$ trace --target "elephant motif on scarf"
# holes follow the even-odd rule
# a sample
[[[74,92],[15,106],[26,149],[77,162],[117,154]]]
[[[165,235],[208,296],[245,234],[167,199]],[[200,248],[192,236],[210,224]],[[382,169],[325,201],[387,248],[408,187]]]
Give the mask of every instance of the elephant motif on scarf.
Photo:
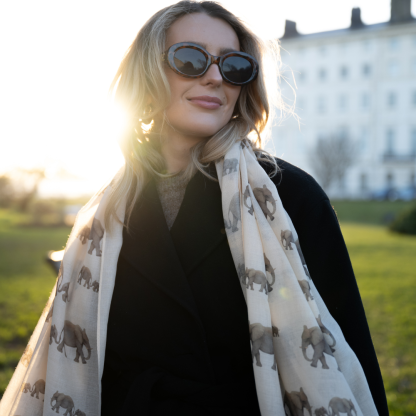
[[[83,364],[86,364],[86,360],[90,360],[91,352],[92,348],[90,347],[89,340],[84,327],[83,331],[79,325],[75,325],[69,321],[65,319],[64,327],[61,331],[60,336],[57,342],[59,344],[57,348],[60,353],[64,348],[65,356],[67,358],[65,346],[76,348],[76,356],[74,361],[78,363],[80,355]],[[88,356],[84,358],[83,347],[84,345],[88,351]],[[62,331],[64,334],[61,342]]]
[[[57,292],[65,292],[62,294],[62,298],[64,302],[69,302],[69,296],[68,292],[70,284],[70,282],[69,282],[67,283],[66,283],[57,289]]]
[[[329,335],[332,339],[332,344],[328,344],[333,352],[335,352],[335,349],[333,348],[336,344],[336,341],[333,335],[325,326],[322,322],[321,317],[319,314],[317,319],[316,317],[316,319],[321,330],[323,334],[325,334]]]
[[[53,315],[53,312],[54,304],[53,302],[46,317],[45,321],[48,322],[49,322],[49,319],[51,319]]]
[[[319,327],[313,327],[309,328],[304,324],[304,329],[301,337],[302,339],[302,345],[300,348],[302,349],[303,355],[306,360],[311,362],[311,366],[316,368],[318,360],[321,361],[323,369],[330,369],[326,362],[326,359],[323,353],[333,356],[333,351],[326,341],[322,332]],[[306,351],[309,345],[314,349],[314,353],[312,359],[309,358]],[[341,370],[338,368],[339,372]]]
[[[274,219],[273,215],[276,211],[276,202],[273,197],[272,192],[264,184],[262,188],[257,187],[252,190],[253,194],[260,206],[265,217],[269,216],[270,220],[273,221]],[[244,205],[249,208],[248,212],[253,216],[254,208],[252,203],[250,207],[247,203],[247,199],[250,197],[249,186],[247,184],[244,194]],[[271,212],[267,206],[268,201],[273,207],[273,212]]]
[[[88,225],[87,225],[81,230],[77,237],[79,237],[83,245],[87,243],[88,239],[92,241],[89,249],[87,254],[92,254],[95,249],[96,253],[96,256],[101,256],[102,251],[100,247],[100,243],[104,235],[104,229],[100,221],[94,217],[91,229]]]
[[[266,253],[263,253],[264,255],[265,268],[266,272],[269,272],[273,279],[273,284],[275,280],[275,275],[274,270],[275,270],[272,266],[270,261],[265,254]]]
[[[62,393],[58,393],[60,392],[58,391],[52,396],[51,401],[52,410],[56,410],[56,413],[59,413],[59,408],[61,407],[66,410],[64,414],[63,415],[65,416],[70,415],[68,416],[73,416],[73,413],[74,403],[71,397]],[[52,404],[53,401],[55,401],[55,405]]]
[[[248,209],[249,214],[253,215],[254,209],[252,202],[250,207],[247,203],[247,199],[250,198],[249,185],[247,185],[243,195],[244,199],[244,206],[245,206],[250,209]]]
[[[58,343],[57,339],[58,337],[58,332],[56,328],[56,326],[55,324],[51,326],[50,336],[50,340],[49,344],[51,345],[53,340],[55,340],[55,343]]]
[[[237,172],[238,161],[236,158],[233,158],[229,159],[224,159],[223,166],[223,176],[235,172]]]
[[[281,230],[281,240],[283,247],[287,250],[293,250],[292,245],[291,247],[292,242],[296,247],[300,257],[302,264],[306,270],[306,263],[300,246],[299,239],[295,241],[291,230]],[[308,276],[310,279],[309,273],[305,271],[305,272]]]
[[[315,409],[314,414],[315,412],[315,416],[323,416],[328,415],[328,414],[327,410],[323,407],[317,409]]]
[[[298,280],[298,282],[300,286],[302,291],[305,295],[307,302],[310,298],[312,300],[314,299],[310,292],[310,286],[308,281],[306,280]]]
[[[259,292],[263,292],[266,294],[272,291],[274,289],[270,286],[275,283],[274,272],[272,276],[273,278],[271,283],[269,283],[265,275],[262,271],[253,269],[248,269],[246,266],[245,272],[242,278],[242,284],[246,284],[246,288],[251,288],[251,290],[254,290],[253,283],[260,284]]]
[[[293,391],[289,393],[285,390],[284,399],[284,406],[288,408],[290,416],[304,416],[303,408],[307,410],[310,416],[312,416],[312,410],[307,397],[302,388],[301,387],[299,392]]]
[[[83,265],[80,271],[79,276],[77,283],[82,284],[82,280],[85,280],[84,287],[90,288],[91,284],[92,277],[91,272],[89,268]]]
[[[238,230],[237,225],[239,220],[240,221],[241,221],[240,200],[239,192],[236,192],[231,199],[228,212],[228,218],[229,222],[225,219],[224,218],[225,228],[228,228],[227,229],[231,228],[231,232],[239,231]],[[230,215],[230,211],[231,212],[233,218],[231,222]]]
[[[22,391],[23,393],[27,393],[30,392],[31,388],[31,387],[30,383],[25,383],[22,387]]]
[[[352,410],[353,411],[354,411],[357,416],[357,412],[354,405],[352,401],[348,399],[344,399],[337,397],[335,397],[330,400],[328,407],[329,413],[330,416],[340,416],[340,413],[345,413],[349,416],[353,416]]]
[[[260,351],[274,356],[273,341],[273,336],[279,336],[277,327],[264,327],[261,323],[257,323],[249,325],[250,338],[252,343],[252,359],[256,358],[256,366],[262,367],[260,356]],[[274,363],[272,367],[273,371],[277,369],[275,358]]]
[[[74,416],[86,416],[86,413],[81,411],[81,410],[78,409],[74,414]]]
[[[99,290],[99,282],[95,280],[91,285],[93,289],[94,292],[98,292]]]
[[[254,196],[259,204],[267,220],[267,216],[269,216],[270,220],[273,221],[274,219],[273,215],[276,211],[276,200],[274,200],[272,193],[267,187],[264,183],[263,188],[254,188],[253,191]],[[272,212],[268,209],[267,204],[268,201],[273,207],[273,211]]]
[[[64,269],[63,263],[61,260],[61,265],[59,271],[57,279],[56,293],[55,295],[56,297],[58,293],[63,292],[62,296],[62,300],[65,302],[69,301],[69,295],[68,293],[70,284],[69,282],[62,285]],[[48,314],[47,320],[49,319],[49,315]]]
[[[33,385],[31,391],[31,395],[33,398],[36,394],[36,398],[39,399],[39,393],[44,394],[45,394],[45,380],[41,379],[38,379]]]

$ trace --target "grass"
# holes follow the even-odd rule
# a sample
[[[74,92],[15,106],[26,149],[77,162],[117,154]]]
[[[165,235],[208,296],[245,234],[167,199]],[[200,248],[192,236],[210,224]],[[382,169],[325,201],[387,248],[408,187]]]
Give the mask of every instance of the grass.
[[[333,200],[332,204],[340,221],[345,222],[350,222],[368,224],[386,225],[396,218],[399,213],[411,206],[415,205],[415,201],[397,201],[393,202],[389,201],[363,201],[341,200]]]
[[[0,209],[0,350],[0,395],[2,395],[21,356],[29,338],[40,316],[55,282],[56,275],[51,268],[44,260],[48,251],[62,249],[68,237],[70,229],[66,227],[56,228],[34,228],[22,227],[18,225],[27,221],[27,216]]]
[[[342,223],[342,229],[348,248],[363,301],[374,344],[382,373],[388,400],[390,413],[393,416],[416,415],[416,300],[416,237],[393,234],[383,227]]]
[[[416,414],[416,299],[416,237],[393,234],[382,226],[346,222],[346,218],[352,218],[356,221],[367,218],[368,213],[354,217],[353,213],[360,212],[350,201],[335,201],[333,204],[338,212],[343,232],[353,264],[383,376],[391,416],[407,416]],[[43,309],[54,283],[55,274],[44,261],[47,250],[61,250],[67,239],[69,228],[36,228],[20,227],[19,223],[26,221],[24,217],[8,211],[0,210],[0,395],[7,384]],[[372,218],[375,223],[389,210],[397,212],[406,204],[384,203],[379,208],[371,202],[367,206],[373,213]],[[374,212],[378,212],[379,216],[376,222]],[[365,203],[357,202],[363,207]]]

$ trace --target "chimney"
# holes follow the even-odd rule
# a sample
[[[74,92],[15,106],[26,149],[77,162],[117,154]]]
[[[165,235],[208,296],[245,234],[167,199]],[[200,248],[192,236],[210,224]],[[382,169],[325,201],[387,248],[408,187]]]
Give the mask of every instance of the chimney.
[[[361,19],[361,12],[360,8],[354,8],[352,9],[351,20],[351,29],[354,29],[363,27],[364,25]]]
[[[284,34],[282,38],[288,38],[298,36],[299,34],[296,28],[296,22],[288,20],[286,20],[285,23],[285,30]]]
[[[391,0],[391,16],[390,23],[398,23],[405,22],[413,20],[411,13],[411,0]]]

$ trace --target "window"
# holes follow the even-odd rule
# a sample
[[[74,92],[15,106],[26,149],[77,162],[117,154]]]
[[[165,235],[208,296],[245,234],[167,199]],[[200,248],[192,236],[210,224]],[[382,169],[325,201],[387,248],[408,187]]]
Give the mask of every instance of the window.
[[[322,113],[321,114],[326,112],[326,102],[325,97],[321,96],[317,98],[319,99],[318,100],[317,105],[318,113]]]
[[[363,64],[362,69],[362,75],[367,78],[371,76],[371,65],[369,64]]]
[[[366,93],[362,93],[361,98],[361,108],[364,109],[369,109],[371,104],[371,98],[369,93],[365,92]]]
[[[409,185],[412,187],[416,187],[416,176],[414,172],[413,171],[410,175],[409,180],[410,178],[409,183]]]
[[[341,94],[343,95],[340,95],[338,100],[339,110],[343,112],[347,110],[348,108],[348,98],[345,94]]]
[[[322,68],[320,69],[319,69],[318,73],[318,77],[320,81],[325,81],[327,77],[327,73],[326,69]]]
[[[400,42],[398,38],[391,38],[389,42],[389,49],[393,51],[396,51],[400,49]]]
[[[393,92],[389,92],[387,98],[387,103],[389,108],[395,108],[397,104],[397,94]]]
[[[390,61],[388,68],[388,72],[390,77],[396,77],[398,76],[400,71],[398,62],[396,61]]]
[[[390,128],[388,128],[386,132],[386,154],[392,155],[393,153],[394,155],[395,139],[395,133],[394,129]]]
[[[360,130],[359,141],[360,151],[364,152],[369,149],[368,148],[369,134],[370,136],[369,128],[365,126],[362,126]]]
[[[414,127],[411,129],[410,136],[410,153],[414,155],[416,155],[416,127]]]
[[[360,176],[360,188],[363,192],[364,191],[368,189],[368,180],[367,175],[366,173],[362,173]]]
[[[346,66],[342,66],[340,69],[340,77],[343,79],[347,79],[349,75],[349,72],[347,67]]]
[[[388,174],[387,172],[386,179],[386,186],[389,188],[393,187],[394,183],[394,177],[392,173],[390,171]]]

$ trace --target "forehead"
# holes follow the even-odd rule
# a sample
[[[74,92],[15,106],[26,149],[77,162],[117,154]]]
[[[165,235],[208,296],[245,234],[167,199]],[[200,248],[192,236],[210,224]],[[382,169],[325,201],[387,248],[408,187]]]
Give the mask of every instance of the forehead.
[[[232,27],[226,22],[220,19],[211,17],[202,13],[195,13],[183,16],[174,22],[167,32],[166,37],[166,49],[172,45],[181,42],[193,42],[201,45],[210,53],[214,55],[220,55],[229,51],[240,51],[240,45],[237,35]]]

